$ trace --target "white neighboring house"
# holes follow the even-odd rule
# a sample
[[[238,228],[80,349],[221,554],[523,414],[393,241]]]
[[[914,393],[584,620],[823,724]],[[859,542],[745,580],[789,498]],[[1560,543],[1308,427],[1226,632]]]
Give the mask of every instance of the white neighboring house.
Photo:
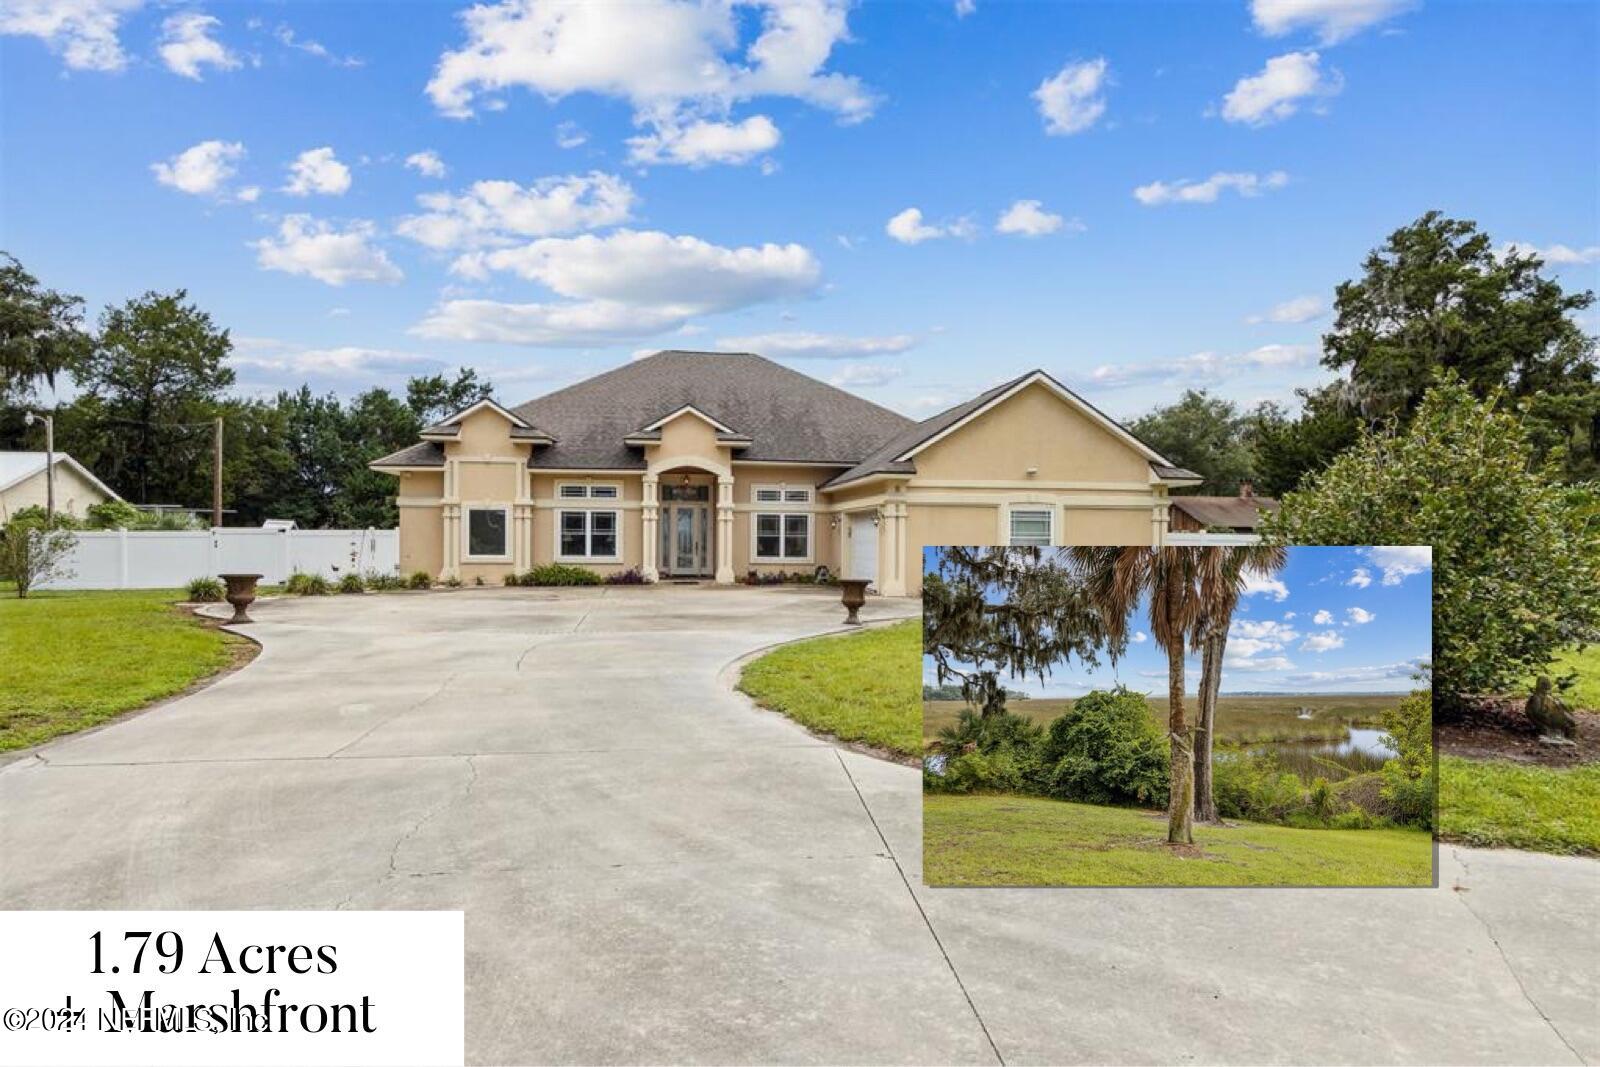
[[[45,507],[47,499],[46,453],[42,451],[0,451],[0,524],[8,521],[16,512],[31,506]],[[83,518],[88,507],[111,500],[121,500],[119,496],[67,453],[57,452],[55,456],[55,510],[60,514]]]

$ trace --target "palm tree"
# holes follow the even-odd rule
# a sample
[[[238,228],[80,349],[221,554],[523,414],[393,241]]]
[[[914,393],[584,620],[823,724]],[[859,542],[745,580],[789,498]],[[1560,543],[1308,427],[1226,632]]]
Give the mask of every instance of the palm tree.
[[[1128,618],[1143,595],[1149,596],[1151,635],[1168,657],[1170,769],[1168,844],[1191,844],[1194,801],[1194,760],[1190,730],[1185,711],[1185,656],[1192,642],[1205,605],[1201,589],[1203,574],[1201,554],[1189,548],[1122,547],[1075,547],[1069,550],[1092,602],[1099,608],[1107,634],[1118,644],[1125,635]]]
[[[1194,817],[1201,822],[1218,822],[1213,787],[1213,752],[1215,713],[1221,684],[1221,672],[1232,616],[1251,575],[1266,577],[1285,566],[1288,551],[1280,545],[1249,545],[1192,549],[1203,554],[1200,565],[1200,585],[1203,607],[1194,642],[1202,655],[1201,676],[1198,688],[1198,711],[1194,750]]]

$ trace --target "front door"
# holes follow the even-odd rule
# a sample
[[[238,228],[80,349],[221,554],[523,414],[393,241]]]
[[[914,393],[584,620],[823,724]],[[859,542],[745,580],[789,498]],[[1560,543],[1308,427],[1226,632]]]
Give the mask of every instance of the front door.
[[[711,530],[710,523],[709,488],[704,486],[663,486],[663,501],[660,507],[660,542],[659,549],[660,569],[666,576],[707,576],[711,574],[710,557]]]

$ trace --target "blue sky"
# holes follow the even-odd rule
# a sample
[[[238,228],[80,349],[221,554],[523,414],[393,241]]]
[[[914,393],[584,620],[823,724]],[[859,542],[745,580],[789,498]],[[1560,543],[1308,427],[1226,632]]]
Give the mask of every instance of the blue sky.
[[[1200,385],[1249,403],[1325,379],[1315,354],[1332,290],[1388,232],[1432,208],[1478,220],[1496,239],[1546,250],[1569,288],[1600,284],[1595,4],[1298,0],[1154,4],[842,3],[557,5],[546,3],[462,4],[142,3],[138,0],[0,0],[0,242],[48,284],[85,295],[94,310],[146,290],[183,287],[235,335],[241,388],[255,393],[305,381],[342,394],[459,364],[483,369],[513,403],[662,347],[751,347],[917,417],[1039,365],[1124,418]]]
[[[1425,547],[1291,547],[1286,567],[1270,579],[1253,579],[1234,616],[1224,663],[1222,692],[1346,693],[1410,691],[1418,663],[1431,660],[1431,551]],[[1167,682],[1166,656],[1149,637],[1147,606],[1142,605],[1130,624],[1134,632],[1126,654],[1115,666],[1104,660],[1096,671],[1076,661],[1059,665],[1041,685],[1037,678],[1012,680],[1007,686],[1037,696],[1070,697],[1120,684],[1139,691],[1164,695]],[[1192,692],[1198,678],[1198,657],[1189,657],[1188,686]],[[924,573],[936,570],[937,549],[925,548]],[[924,682],[936,685],[931,657],[924,657]]]

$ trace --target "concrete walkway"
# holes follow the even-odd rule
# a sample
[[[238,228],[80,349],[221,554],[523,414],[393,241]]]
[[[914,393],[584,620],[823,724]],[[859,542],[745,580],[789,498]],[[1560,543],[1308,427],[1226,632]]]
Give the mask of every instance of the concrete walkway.
[[[1598,864],[1584,860],[1442,848],[1439,890],[928,890],[921,887],[917,772],[831,747],[731,691],[728,664],[756,647],[834,628],[837,600],[813,591],[666,588],[569,591],[497,590],[280,601],[257,606],[262,656],[246,670],[183,700],[52,746],[0,770],[0,906],[11,908],[458,908],[466,911],[468,1062],[958,1063],[1135,1062],[1591,1063],[1600,1061]],[[881,618],[914,612],[911,602],[874,601],[866,615]]]

